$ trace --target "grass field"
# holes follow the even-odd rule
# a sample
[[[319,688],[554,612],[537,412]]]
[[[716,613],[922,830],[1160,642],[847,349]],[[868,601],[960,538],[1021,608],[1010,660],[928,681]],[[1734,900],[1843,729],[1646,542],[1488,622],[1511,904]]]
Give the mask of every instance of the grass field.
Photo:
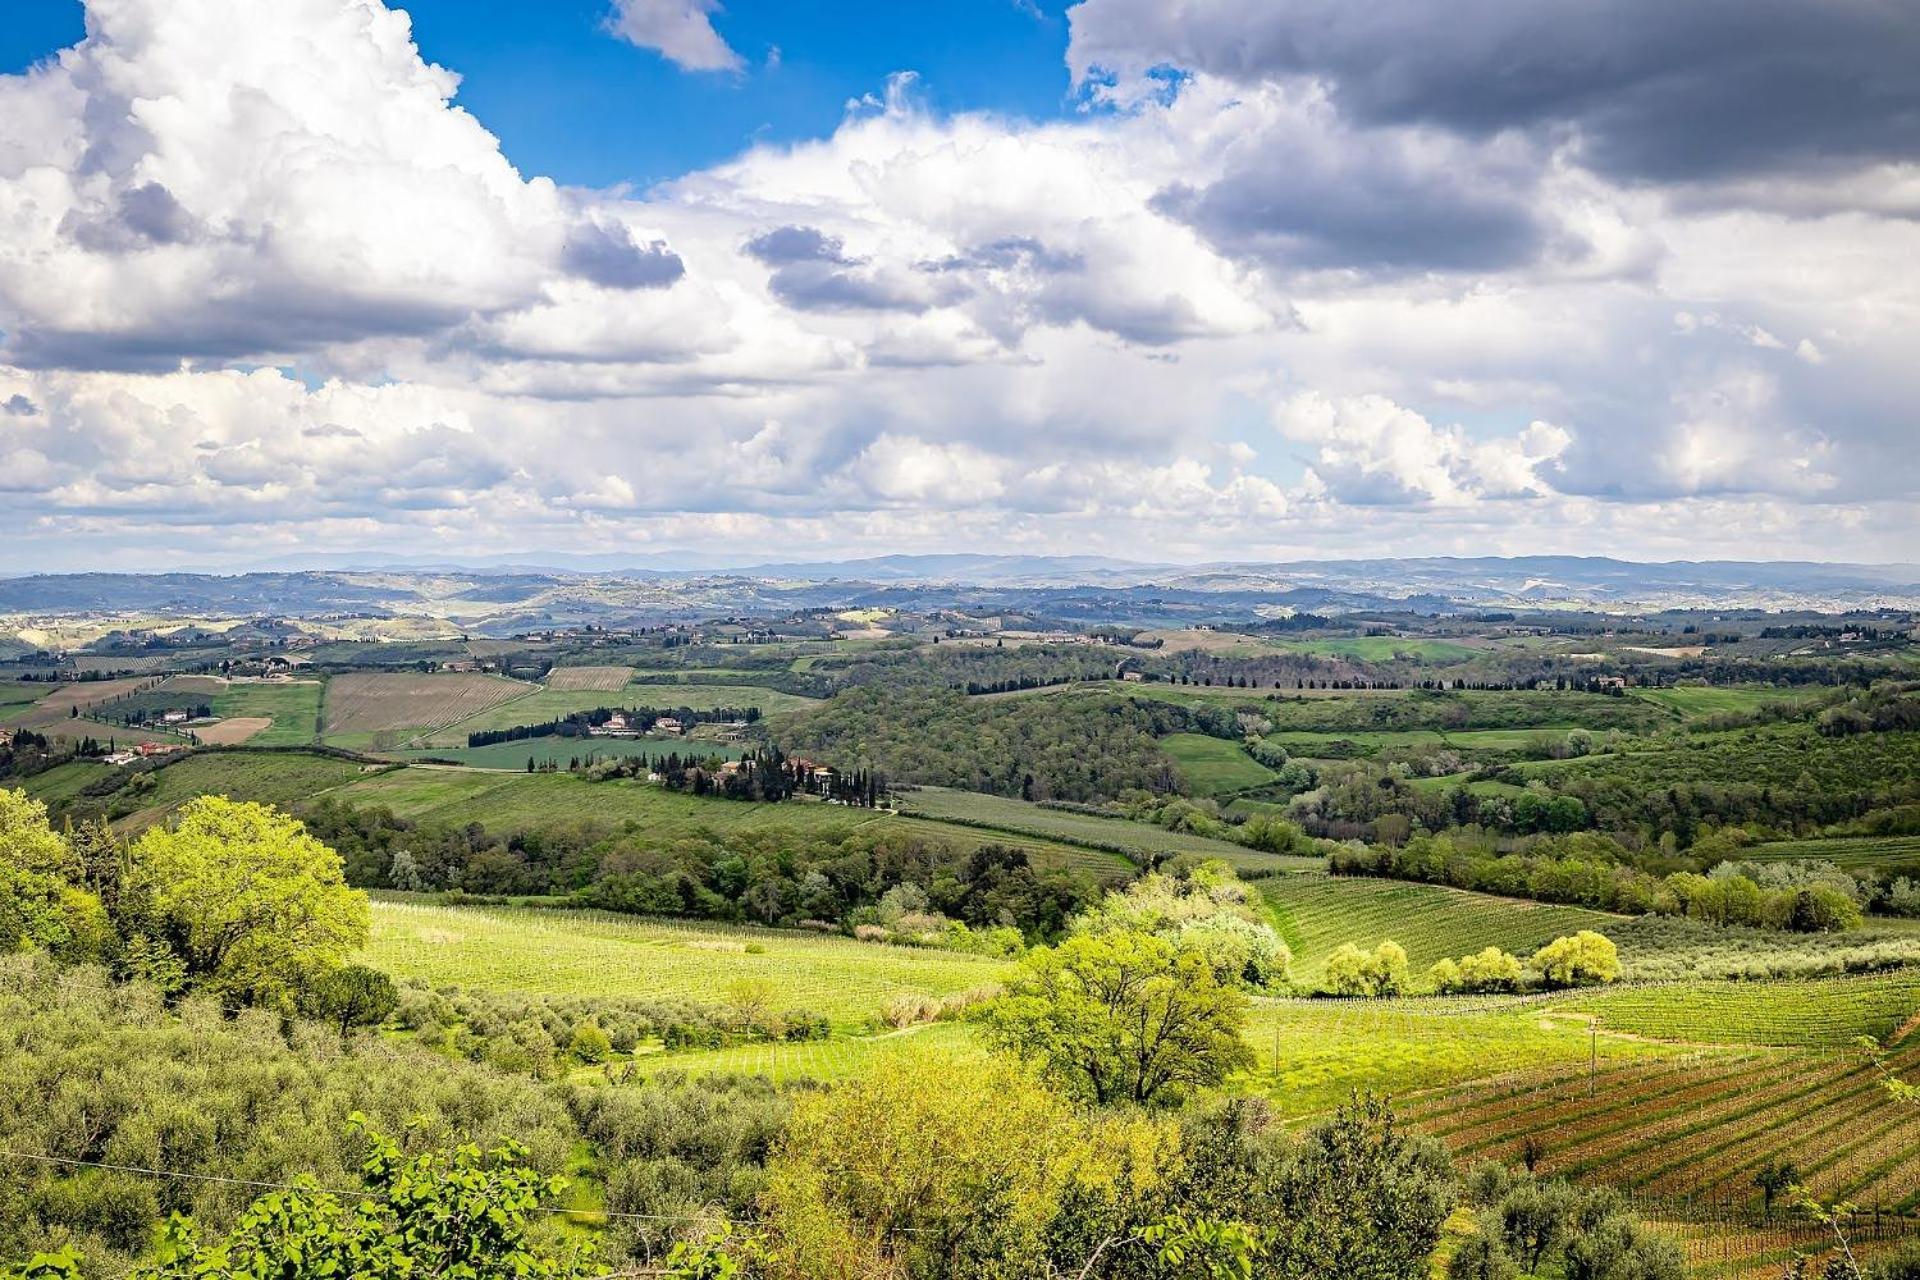
[[[352,672],[332,677],[328,683],[325,700],[326,729],[329,736],[433,728],[464,720],[490,707],[527,696],[533,686],[496,676],[477,673],[418,673]]]
[[[937,996],[997,985],[1009,969],[1004,962],[939,950],[900,947],[785,931],[744,929],[706,923],[663,921],[607,913],[519,908],[446,907],[382,899],[374,904],[374,935],[362,958],[398,978],[420,977],[437,984],[538,994],[674,998],[713,1004],[725,1003],[730,985],[743,980],[768,984],[775,1007],[823,1014],[843,1028],[864,1025],[876,1017],[888,997],[908,993]]]
[[[861,1036],[837,1036],[830,1040],[796,1043],[739,1045],[721,1049],[675,1053],[642,1054],[634,1063],[642,1077],[672,1072],[689,1076],[754,1074],[765,1076],[779,1084],[837,1081],[864,1072],[883,1059],[900,1054],[937,1054],[963,1062],[986,1054],[971,1028],[956,1021],[915,1025],[901,1030]]]
[[[1409,658],[1436,663],[1464,661],[1483,656],[1487,650],[1453,641],[1415,637],[1370,637],[1280,641],[1275,646],[1286,651],[1331,657],[1345,657],[1372,663],[1386,662],[1399,658]]]
[[[642,681],[628,685],[621,695],[622,705],[682,708],[709,710],[722,707],[757,707],[765,716],[820,707],[821,700],[748,683],[699,683],[675,681],[660,683]],[[749,673],[725,672],[729,676],[739,678]]]
[[[631,678],[632,672],[627,666],[594,666],[558,667],[548,673],[546,687],[551,690],[564,691],[614,691],[623,688]]]
[[[212,700],[214,713],[223,717],[269,719],[271,726],[248,740],[254,746],[285,746],[306,744],[315,738],[323,686],[318,680],[245,682],[227,684]]]
[[[54,686],[42,682],[0,681],[0,720],[18,714],[52,690]]]
[[[623,758],[637,756],[653,760],[675,752],[681,756],[724,757],[740,754],[738,749],[725,744],[689,739],[617,739],[546,736],[473,747],[451,747],[418,749],[396,753],[403,757],[456,761],[474,768],[524,770],[529,757],[542,764],[551,762],[565,768],[571,760]]]
[[[78,707],[84,717],[90,709],[103,710],[115,700],[131,696],[158,683],[154,677],[145,676],[105,680],[65,682],[54,685],[39,683],[7,686],[17,691],[5,706],[0,708],[0,715],[10,727],[24,727],[43,732],[62,729],[63,723],[71,720],[73,709]],[[23,701],[25,689],[37,689],[40,696]]]
[[[1050,808],[1014,799],[929,786],[906,793],[902,801],[903,811],[917,815],[1112,849],[1145,864],[1156,854],[1197,854],[1226,860],[1244,870],[1318,870],[1325,865],[1321,858],[1293,857],[1263,853],[1226,841],[1185,833],[1170,832],[1144,823]]]
[[[1450,731],[1435,730],[1337,731],[1277,731],[1264,740],[1282,746],[1289,754],[1312,758],[1323,756],[1336,749],[1335,744],[1348,743],[1369,753],[1385,748],[1429,746],[1458,750],[1510,753],[1560,742],[1575,725]]]
[[[1527,902],[1432,885],[1372,878],[1306,874],[1264,880],[1260,886],[1271,907],[1277,929],[1294,952],[1294,977],[1311,982],[1320,978],[1326,957],[1342,943],[1350,942],[1368,949],[1389,938],[1404,947],[1416,973],[1443,957],[1457,957],[1492,945],[1525,957],[1549,940],[1587,927],[1604,931],[1623,922],[1624,918],[1582,908]]]
[[[1239,744],[1201,734],[1181,733],[1169,735],[1158,740],[1161,747],[1176,763],[1192,795],[1207,797],[1217,796],[1261,786],[1273,780],[1275,773],[1252,758]]]
[[[1803,702],[1823,696],[1828,691],[1816,688],[1782,687],[1766,685],[1743,685],[1726,687],[1680,686],[1665,688],[1636,688],[1629,690],[1629,695],[1662,707],[1686,719],[1695,719],[1728,714],[1749,714],[1769,704]]]

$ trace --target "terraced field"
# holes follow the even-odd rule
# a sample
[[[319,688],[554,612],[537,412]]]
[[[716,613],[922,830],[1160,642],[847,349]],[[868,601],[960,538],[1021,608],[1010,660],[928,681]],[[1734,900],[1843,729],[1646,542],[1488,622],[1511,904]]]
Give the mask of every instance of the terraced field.
[[[1186,833],[1170,832],[1144,823],[1046,807],[1014,799],[945,788],[926,787],[907,792],[902,801],[903,811],[921,816],[1116,851],[1144,864],[1161,854],[1193,854],[1224,859],[1242,870],[1320,870],[1325,860],[1315,857],[1290,857],[1259,852],[1234,843]]]
[[[1492,945],[1524,956],[1556,937],[1589,927],[1603,932],[1624,922],[1626,918],[1582,908],[1495,897],[1446,887],[1374,878],[1302,874],[1261,881],[1278,930],[1295,953],[1294,977],[1311,982],[1320,978],[1326,957],[1343,942],[1369,948],[1389,937],[1405,948],[1416,971],[1443,957],[1454,957]]]
[[[745,929],[713,924],[646,919],[603,912],[509,908],[447,907],[384,899],[374,902],[374,935],[362,958],[398,978],[420,977],[437,984],[548,995],[680,998],[706,1003],[724,1003],[730,984],[744,979],[767,984],[777,1008],[821,1013],[845,1028],[868,1025],[891,995],[908,994],[939,996],[997,985],[1009,970],[1005,962],[931,949],[899,947],[789,931]]]

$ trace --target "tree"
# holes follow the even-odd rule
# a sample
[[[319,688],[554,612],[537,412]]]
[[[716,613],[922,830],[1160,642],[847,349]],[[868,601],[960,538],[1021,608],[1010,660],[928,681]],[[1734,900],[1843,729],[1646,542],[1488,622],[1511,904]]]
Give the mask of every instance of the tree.
[[[256,1200],[222,1242],[202,1242],[192,1222],[176,1214],[164,1231],[153,1264],[135,1271],[135,1280],[239,1280],[260,1276],[351,1276],[359,1280],[403,1280],[423,1276],[456,1276],[466,1280],[570,1280],[588,1276],[592,1245],[584,1242],[560,1251],[530,1242],[528,1220],[566,1185],[526,1166],[526,1150],[510,1140],[483,1154],[474,1144],[407,1157],[394,1141],[369,1132],[371,1151],[361,1168],[365,1194],[349,1203],[316,1187],[272,1192]],[[350,1123],[363,1128],[365,1119],[356,1113]]]
[[[0,954],[24,949],[44,950],[63,960],[97,959],[109,950],[112,927],[97,896],[73,884],[78,868],[68,841],[50,828],[44,804],[18,791],[0,789]]]
[[[602,1063],[612,1052],[611,1038],[595,1021],[586,1020],[575,1026],[569,1039],[569,1053],[580,1062],[590,1064]]]
[[[1620,966],[1616,945],[1600,933],[1590,930],[1580,930],[1574,935],[1560,937],[1539,949],[1531,959],[1531,967],[1540,973],[1544,985],[1556,988],[1609,983],[1619,978]]]
[[[268,806],[205,795],[185,805],[171,825],[148,831],[133,847],[134,874],[146,909],[195,979],[203,979],[235,1000],[285,1003],[367,941],[371,914],[364,894],[345,885],[341,858],[292,818]]]
[[[1252,1065],[1254,1055],[1239,1034],[1250,1002],[1238,990],[1220,983],[1203,954],[1181,951],[1162,937],[1130,931],[1073,936],[1055,948],[1040,947],[1029,953],[1006,994],[992,1003],[986,1017],[987,1038],[996,1047],[1040,1064],[1044,1073],[1076,1097],[1100,1104],[1128,1101],[1147,1105],[1176,1100],[1194,1088],[1218,1084],[1234,1071]]]
[[[1344,943],[1330,955],[1324,966],[1324,985],[1332,995],[1357,997],[1391,996],[1404,993],[1409,983],[1408,959],[1405,951],[1396,941],[1384,940],[1370,954],[1351,943]]]
[[[1312,1128],[1279,1173],[1272,1211],[1260,1216],[1272,1224],[1265,1275],[1292,1280],[1399,1280],[1426,1275],[1429,1260],[1455,1203],[1456,1185],[1447,1152],[1436,1140],[1402,1131],[1384,1100],[1370,1096],[1340,1107],[1332,1118]]]
[[[315,981],[311,989],[310,1003],[315,1015],[337,1024],[343,1039],[355,1026],[377,1026],[393,1013],[398,1001],[394,984],[385,973],[367,966],[354,964],[328,971]]]

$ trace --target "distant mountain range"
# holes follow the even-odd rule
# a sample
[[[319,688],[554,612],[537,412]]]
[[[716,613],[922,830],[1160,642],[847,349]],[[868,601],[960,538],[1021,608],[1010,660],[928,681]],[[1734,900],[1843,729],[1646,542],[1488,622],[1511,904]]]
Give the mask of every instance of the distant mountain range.
[[[1422,558],[1179,565],[1128,562],[1108,558],[958,554],[736,565],[637,563],[630,557],[525,557],[542,563],[353,562],[335,567],[220,574],[83,573],[0,578],[0,614],[128,614],[309,617],[357,613],[439,616],[485,632],[591,621],[609,623],[831,607],[1004,610],[1064,621],[1228,621],[1296,612],[1519,610],[1584,608],[1620,613],[1678,608],[1803,610],[1920,609],[1920,566],[1727,561],[1638,563],[1600,557]]]

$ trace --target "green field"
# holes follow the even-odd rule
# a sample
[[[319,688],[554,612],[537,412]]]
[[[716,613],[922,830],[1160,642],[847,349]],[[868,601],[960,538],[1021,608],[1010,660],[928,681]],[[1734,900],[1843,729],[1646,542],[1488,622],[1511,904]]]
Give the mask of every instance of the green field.
[[[1448,731],[1437,730],[1333,731],[1281,731],[1269,735],[1263,740],[1279,745],[1292,755],[1314,758],[1339,753],[1336,744],[1347,743],[1369,754],[1385,748],[1442,747],[1454,750],[1511,753],[1561,742],[1574,725],[1527,728]]]
[[[1652,703],[1687,719],[1695,719],[1721,715],[1749,714],[1769,704],[1806,702],[1827,694],[1824,689],[1762,685],[1743,685],[1722,687],[1680,686],[1664,688],[1634,688],[1629,691],[1630,696]]]
[[[782,1085],[806,1082],[831,1082],[859,1074],[885,1058],[900,1054],[936,1054],[961,1060],[986,1054],[970,1027],[960,1022],[937,1022],[869,1035],[837,1036],[829,1040],[794,1043],[754,1043],[702,1051],[642,1054],[634,1062],[642,1077],[673,1072],[692,1077],[711,1075],[762,1075]]]
[[[38,682],[0,681],[0,719],[15,714],[29,706],[54,688],[51,684]]]
[[[105,776],[109,766],[91,762],[74,760],[23,779],[9,780],[1,785],[20,790],[52,806],[56,806],[77,796],[82,788]]]
[[[1192,795],[1207,797],[1217,796],[1262,786],[1272,781],[1276,773],[1252,758],[1239,744],[1201,734],[1179,733],[1159,738],[1159,744],[1176,763]]]
[[[693,739],[627,739],[560,737],[551,735],[474,747],[447,747],[396,752],[402,758],[453,761],[478,769],[524,770],[530,757],[540,764],[553,763],[564,769],[573,760],[639,757],[656,760],[672,753],[687,757],[726,757],[740,755],[741,747]]]
[[[890,996],[906,994],[937,996],[996,986],[1009,970],[1005,962],[940,950],[892,946],[790,931],[746,929],[707,923],[667,921],[589,911],[559,911],[536,908],[447,907],[386,899],[375,901],[373,938],[361,958],[399,978],[419,977],[437,985],[549,995],[682,999],[709,1004],[724,1004],[732,984],[743,981],[766,984],[775,1008],[824,1014],[843,1027],[864,1026],[874,1019]]]
[[[1485,656],[1486,649],[1445,640],[1411,637],[1367,636],[1355,637],[1274,642],[1274,647],[1282,650],[1328,657],[1345,657],[1372,663],[1387,662],[1402,657],[1434,663],[1459,662]]]
[[[274,721],[271,726],[248,739],[248,745],[257,746],[301,745],[314,740],[323,687],[318,681],[231,684],[213,698],[214,713],[223,718],[264,717]]]
[[[1619,780],[1627,786],[1647,790],[1664,789],[1677,779],[1714,786],[1785,787],[1847,795],[1910,786],[1920,769],[1920,731],[1874,733],[1842,737],[1823,737],[1809,724],[1793,723],[1696,736],[1685,743],[1567,760],[1525,762],[1517,767],[1529,777],[1542,777],[1558,782],[1580,776]]]
[[[916,815],[1115,850],[1145,864],[1156,854],[1195,854],[1227,860],[1243,870],[1317,870],[1324,866],[1324,859],[1262,853],[1234,843],[1187,833],[1169,832],[1149,824],[1047,807],[1014,799],[943,788],[927,787],[907,792],[902,801],[902,811]]]
[[[1577,907],[1544,904],[1425,884],[1372,878],[1307,874],[1263,880],[1261,888],[1271,906],[1277,929],[1293,951],[1295,980],[1316,981],[1321,975],[1326,957],[1342,943],[1350,942],[1368,949],[1389,938],[1404,947],[1416,973],[1443,957],[1457,957],[1492,945],[1524,957],[1551,939],[1588,927],[1603,932],[1624,922],[1625,918]]]

